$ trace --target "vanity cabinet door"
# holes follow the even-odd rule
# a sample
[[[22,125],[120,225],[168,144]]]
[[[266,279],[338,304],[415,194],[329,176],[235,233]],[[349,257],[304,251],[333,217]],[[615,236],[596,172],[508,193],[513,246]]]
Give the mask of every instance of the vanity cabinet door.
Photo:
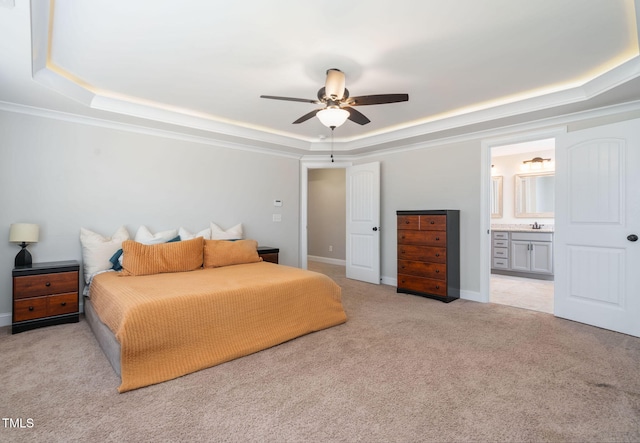
[[[511,240],[511,270],[516,271],[522,271],[529,272],[531,269],[531,264],[530,241]]]
[[[553,273],[553,259],[552,242],[531,242],[531,272],[549,273]]]

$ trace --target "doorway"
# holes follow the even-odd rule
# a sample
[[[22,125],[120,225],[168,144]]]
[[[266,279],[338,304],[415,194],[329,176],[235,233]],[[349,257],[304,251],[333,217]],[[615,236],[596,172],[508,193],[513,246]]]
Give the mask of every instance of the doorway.
[[[489,302],[554,314],[554,267],[553,258],[555,174],[555,138],[536,140],[491,147],[491,172],[489,181],[490,197],[490,289]]]

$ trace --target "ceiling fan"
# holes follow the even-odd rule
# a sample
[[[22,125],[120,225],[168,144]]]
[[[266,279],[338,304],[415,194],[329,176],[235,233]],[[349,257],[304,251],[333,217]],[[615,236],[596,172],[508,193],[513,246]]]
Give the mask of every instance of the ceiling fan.
[[[317,116],[324,125],[332,129],[341,125],[348,119],[360,125],[368,124],[370,120],[364,115],[353,107],[358,106],[384,104],[408,101],[408,94],[385,94],[350,97],[349,92],[345,87],[345,74],[337,68],[327,69],[325,86],[320,89],[317,94],[318,100],[276,96],[260,95],[261,98],[319,104],[326,106],[309,112],[292,123],[299,124]]]

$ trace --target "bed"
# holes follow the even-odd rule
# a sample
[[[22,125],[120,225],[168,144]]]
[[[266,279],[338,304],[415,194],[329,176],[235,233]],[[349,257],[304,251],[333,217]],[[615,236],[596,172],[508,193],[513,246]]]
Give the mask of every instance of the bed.
[[[179,255],[194,256],[197,252],[180,253],[189,248],[197,251],[198,240],[147,246],[128,241],[123,243],[124,269],[120,272],[104,272],[93,277],[85,304],[85,316],[108,359],[121,380],[118,392],[124,392],[169,380],[277,345],[300,336],[344,323],[347,319],[341,301],[341,288],[325,275],[297,268],[265,262],[250,253],[252,259],[231,259],[232,264],[225,264],[235,255],[228,250],[241,246],[239,242],[200,241],[201,264],[173,265],[190,261]],[[248,251],[255,250],[255,244],[249,244]],[[141,259],[135,248],[144,251]]]

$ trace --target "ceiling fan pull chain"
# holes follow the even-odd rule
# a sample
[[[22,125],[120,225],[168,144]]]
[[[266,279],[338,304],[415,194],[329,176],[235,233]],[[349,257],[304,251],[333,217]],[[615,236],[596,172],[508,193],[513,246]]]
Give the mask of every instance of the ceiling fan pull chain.
[[[331,129],[331,154],[330,156],[332,164],[334,161],[333,152],[334,136],[334,132],[335,126],[332,126]]]

